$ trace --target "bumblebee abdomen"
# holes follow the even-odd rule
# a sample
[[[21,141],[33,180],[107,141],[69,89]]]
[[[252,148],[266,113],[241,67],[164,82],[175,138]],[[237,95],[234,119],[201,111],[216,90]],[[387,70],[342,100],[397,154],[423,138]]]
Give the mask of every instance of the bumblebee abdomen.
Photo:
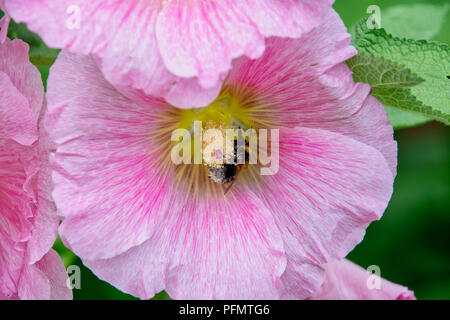
[[[235,180],[236,177],[239,170],[239,166],[232,164],[225,164],[222,166],[209,168],[209,176],[214,182],[222,184],[226,184]]]

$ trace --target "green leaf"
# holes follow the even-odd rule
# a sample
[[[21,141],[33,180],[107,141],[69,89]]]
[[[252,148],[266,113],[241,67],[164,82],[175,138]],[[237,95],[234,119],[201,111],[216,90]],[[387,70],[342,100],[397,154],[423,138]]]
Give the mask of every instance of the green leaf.
[[[395,37],[389,34],[383,29],[369,29],[364,20],[356,26],[354,44],[361,54],[366,54],[353,64],[357,67],[355,78],[359,76],[361,80],[370,84],[379,79],[373,89],[373,93],[383,104],[406,110],[413,111],[442,122],[448,125],[450,121],[450,81],[449,77],[450,71],[450,49],[448,45],[434,42],[420,41]],[[375,75],[364,75],[362,63],[367,67],[366,73],[374,72],[374,68],[382,70],[375,71]],[[373,62],[375,67],[368,66]],[[418,83],[419,78],[424,81]]]
[[[30,31],[25,24],[21,23],[17,23],[12,20],[11,20],[9,25],[8,32],[8,37],[11,39],[20,39],[29,44],[30,47],[39,47],[42,43],[42,41],[40,37],[36,34]]]
[[[386,105],[391,102],[390,93],[403,92],[403,96],[411,97],[410,104],[416,103],[407,89],[423,82],[423,80],[405,67],[380,57],[375,57],[365,53],[361,53],[347,61],[347,63],[354,74],[354,80],[357,82],[363,82],[371,85],[373,89],[372,94],[377,97],[380,101]],[[394,128],[398,129],[421,124],[431,120],[419,114],[405,111],[393,107],[385,106],[391,123]]]
[[[348,60],[347,63],[354,74],[355,81],[368,83],[374,88],[406,88],[415,86],[423,82],[425,80],[414,74],[407,68],[401,65],[381,57],[377,57],[361,52],[356,56]]]
[[[382,20],[382,24],[385,29],[389,31],[392,35],[400,37],[405,37],[417,40],[424,40],[439,39],[444,40],[442,34],[447,36],[450,35],[448,32],[442,32],[446,17],[449,13],[450,4],[446,3],[435,4],[421,3],[416,4],[398,5],[389,7],[383,11]],[[389,106],[385,106],[389,119],[395,129],[406,128],[423,124],[432,120],[417,113],[410,112]]]

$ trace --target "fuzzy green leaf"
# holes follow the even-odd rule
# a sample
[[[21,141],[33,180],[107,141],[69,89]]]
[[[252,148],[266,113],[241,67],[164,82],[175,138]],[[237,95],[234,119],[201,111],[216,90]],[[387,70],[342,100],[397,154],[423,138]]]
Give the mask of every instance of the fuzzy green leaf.
[[[425,80],[414,74],[407,68],[401,65],[381,57],[377,57],[361,52],[356,56],[347,61],[347,63],[354,74],[355,81],[360,82],[364,82],[371,85],[374,88],[409,88],[421,83]]]
[[[397,38],[389,34],[383,29],[369,29],[364,20],[356,26],[354,44],[363,57],[358,58],[367,66],[374,62],[375,67],[368,67],[368,73],[373,72],[374,68],[382,70],[375,71],[375,75],[361,75],[362,69],[361,63],[355,63],[360,79],[368,83],[378,80],[377,86],[374,86],[373,93],[382,103],[405,110],[413,111],[445,123],[450,124],[450,80],[448,76],[450,72],[450,47],[446,44]],[[424,80],[419,83],[413,81],[406,85],[408,81],[415,79]],[[395,85],[390,82],[396,80]]]
[[[393,127],[397,129],[421,124],[430,121],[428,118],[416,113],[405,111],[391,107],[387,107],[392,100],[391,94],[397,97],[401,94],[402,96],[398,98],[402,100],[409,98],[411,100],[407,102],[410,106],[417,103],[408,89],[423,82],[423,80],[405,67],[380,57],[375,57],[365,53],[360,53],[346,62],[354,74],[354,80],[357,82],[363,82],[371,85],[373,89],[372,94],[378,98],[386,107],[390,121]]]

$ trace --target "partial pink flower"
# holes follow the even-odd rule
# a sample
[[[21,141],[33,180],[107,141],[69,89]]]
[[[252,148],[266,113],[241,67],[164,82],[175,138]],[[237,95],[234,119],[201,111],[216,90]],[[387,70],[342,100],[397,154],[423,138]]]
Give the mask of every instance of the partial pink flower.
[[[274,36],[298,38],[320,23],[331,9],[333,0],[200,0],[193,1],[133,0],[5,0],[8,11],[17,22],[26,22],[31,30],[40,34],[49,46],[67,49],[75,53],[92,55],[107,79],[121,91],[135,97],[141,93],[162,97],[175,106],[188,108],[206,106],[216,98],[221,88],[221,82],[231,67],[233,59],[244,55],[251,58],[260,58],[265,48],[265,38]]]
[[[164,289],[173,298],[213,299],[300,299],[309,297],[321,287],[324,274],[323,264],[342,259],[363,239],[366,227],[382,215],[391,196],[396,164],[396,148],[392,128],[382,105],[369,94],[370,86],[353,83],[352,75],[344,61],[357,53],[350,43],[350,36],[336,13],[331,12],[322,25],[296,39],[268,38],[263,56],[255,60],[243,57],[235,61],[217,99],[209,107],[192,110],[179,109],[169,105],[162,99],[151,97],[135,102],[119,93],[104,77],[94,59],[63,50],[52,68],[48,83],[48,112],[46,125],[58,148],[51,159],[57,169],[52,173],[55,186],[53,195],[63,218],[59,231],[62,239],[98,276],[126,292],[145,299]],[[171,160],[171,132],[178,128],[191,128],[194,119],[216,124],[231,118],[255,129],[280,129],[279,170],[274,176],[260,176],[258,165],[250,165],[239,173],[234,184],[218,184],[208,177],[208,170],[205,165],[174,164]]]
[[[56,252],[51,249],[56,238],[59,221],[56,215],[55,205],[51,198],[52,185],[49,164],[49,153],[54,146],[44,128],[41,119],[44,112],[44,92],[40,74],[28,59],[28,47],[23,41],[6,39],[0,46],[0,218],[0,299],[71,299],[72,293],[66,286],[67,275],[64,265]]]
[[[309,299],[316,300],[416,300],[414,293],[406,287],[396,284],[379,277],[348,260],[345,260],[328,263],[325,267],[325,280],[321,288]]]

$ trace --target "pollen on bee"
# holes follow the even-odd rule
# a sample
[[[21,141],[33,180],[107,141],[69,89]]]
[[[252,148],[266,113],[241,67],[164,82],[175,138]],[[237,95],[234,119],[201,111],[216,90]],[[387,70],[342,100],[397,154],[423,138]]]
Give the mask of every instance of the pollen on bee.
[[[202,155],[203,153],[203,163],[207,166],[211,168],[218,168],[223,167],[224,163],[232,159],[234,155],[234,148],[230,148],[226,146],[226,142],[223,137],[226,137],[226,127],[220,123],[219,126],[216,122],[210,121],[205,124],[206,131],[203,135]]]
[[[169,156],[176,172],[177,185],[185,186],[187,196],[193,195],[198,196],[214,197],[226,195],[236,181],[255,187],[260,182],[259,171],[263,169],[258,162],[258,142],[260,138],[259,130],[277,126],[277,117],[276,110],[263,102],[249,92],[243,91],[232,91],[228,88],[224,88],[218,98],[208,106],[195,109],[180,109],[172,108],[167,114],[167,124],[160,127],[162,131],[167,132],[170,127],[172,129],[170,142],[172,145]]]

